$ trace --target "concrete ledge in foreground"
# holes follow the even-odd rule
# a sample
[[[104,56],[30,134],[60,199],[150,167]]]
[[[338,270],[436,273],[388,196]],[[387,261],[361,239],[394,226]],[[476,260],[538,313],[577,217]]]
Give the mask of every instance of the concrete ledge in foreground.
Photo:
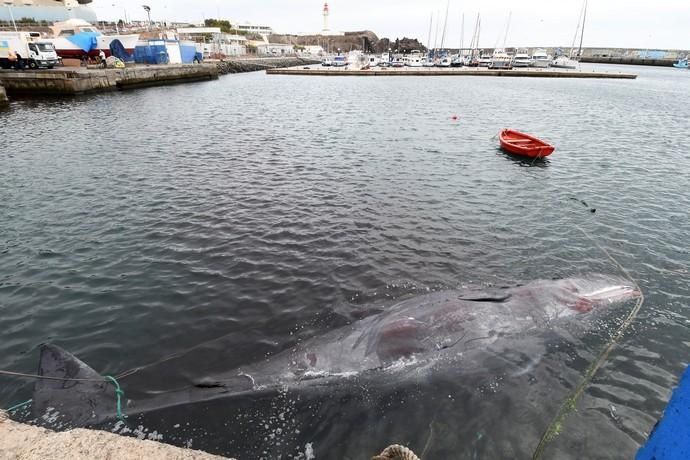
[[[480,68],[436,69],[411,69],[407,68],[396,69],[345,70],[329,68],[304,68],[300,69],[290,68],[280,68],[278,69],[267,69],[266,73],[272,75],[300,75],[323,76],[480,76],[503,77],[526,77],[549,78],[589,78],[612,79],[637,79],[637,74],[610,72],[597,72],[570,70],[529,69],[494,70]]]
[[[121,69],[101,69],[67,68],[17,71],[11,70],[0,70],[0,84],[6,88],[8,94],[13,95],[51,96],[72,95],[83,93],[173,84],[196,81],[211,80],[218,78],[218,68],[212,64],[197,64],[195,65],[164,65],[134,66]]]
[[[180,448],[153,441],[127,437],[107,432],[83,429],[76,429],[64,432],[54,432],[46,429],[19,423],[10,420],[5,412],[0,411],[0,459],[17,460],[83,460],[102,459],[135,460],[143,459],[152,460],[220,460],[225,458],[194,450]]]

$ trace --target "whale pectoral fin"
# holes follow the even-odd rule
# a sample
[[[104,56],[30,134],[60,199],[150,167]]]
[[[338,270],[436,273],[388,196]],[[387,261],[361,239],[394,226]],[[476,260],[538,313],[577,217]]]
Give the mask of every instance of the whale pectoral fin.
[[[105,378],[75,356],[58,346],[49,344],[45,344],[40,347],[40,356],[38,374],[49,378],[37,380],[34,386],[32,410],[33,414],[39,421],[44,420],[49,423],[58,425],[62,427],[75,427],[95,425],[109,418],[116,418],[116,396],[113,386],[106,382]],[[50,417],[43,417],[50,412]]]

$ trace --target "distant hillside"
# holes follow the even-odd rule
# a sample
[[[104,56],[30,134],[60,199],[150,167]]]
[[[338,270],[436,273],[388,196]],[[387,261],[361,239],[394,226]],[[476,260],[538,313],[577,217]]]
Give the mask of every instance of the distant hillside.
[[[321,46],[325,49],[335,53],[338,49],[344,52],[348,52],[354,50],[360,50],[373,53],[381,53],[390,50],[408,53],[413,50],[425,51],[427,49],[416,39],[405,38],[393,40],[386,38],[379,39],[375,33],[371,31],[357,31],[355,32],[347,32],[342,36],[304,35],[300,36],[294,35],[280,35],[274,34],[269,37],[269,42],[273,43],[290,44],[301,46]]]

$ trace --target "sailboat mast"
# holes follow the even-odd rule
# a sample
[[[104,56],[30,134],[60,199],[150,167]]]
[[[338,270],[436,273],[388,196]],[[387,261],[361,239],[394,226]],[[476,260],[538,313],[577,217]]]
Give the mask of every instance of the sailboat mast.
[[[426,51],[430,52],[431,50],[431,36],[432,32],[433,16],[433,11],[430,16],[429,32],[428,35],[427,46],[428,50]]]
[[[434,51],[437,49],[439,32],[440,24],[440,11],[438,11],[437,18],[437,22],[435,30],[434,47]]]
[[[465,22],[465,17],[464,12],[462,13],[461,26],[460,49],[458,54],[462,57],[463,55],[464,42]]]
[[[477,18],[475,22],[475,29],[474,29],[470,45],[470,58],[473,59],[474,57],[475,48],[478,47],[478,33],[480,21],[480,16],[478,12]]]
[[[585,1],[583,0],[578,19],[578,21],[571,45],[570,54],[571,59],[573,57],[573,53],[575,50],[575,46],[582,22],[584,10],[585,8]]]
[[[511,21],[512,15],[512,11],[513,10],[509,11],[509,14],[506,26],[506,28],[504,37],[503,48],[505,52],[506,42],[507,44],[507,38]]]
[[[480,47],[479,41],[480,39],[481,23],[481,19],[479,15],[478,18],[477,35],[476,46],[478,51]]]
[[[582,22],[582,27],[580,41],[578,52],[578,59],[581,55],[582,48],[586,17],[588,0],[585,0],[584,7],[583,17]]]
[[[447,5],[445,16],[444,23],[441,40],[441,49],[445,48],[444,47],[444,43],[447,26],[448,15],[449,9],[449,4],[450,0],[448,0]]]

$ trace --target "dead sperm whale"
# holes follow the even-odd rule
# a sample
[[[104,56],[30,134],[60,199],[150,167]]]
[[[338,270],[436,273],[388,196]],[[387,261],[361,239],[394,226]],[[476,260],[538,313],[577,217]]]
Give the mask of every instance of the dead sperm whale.
[[[305,388],[324,385],[365,374],[383,373],[392,368],[405,368],[404,363],[415,363],[406,370],[446,363],[464,366],[463,359],[472,360],[472,350],[480,350],[503,340],[512,340],[517,344],[523,338],[549,329],[552,325],[578,318],[604,308],[639,296],[639,291],[628,281],[620,277],[605,275],[591,275],[582,277],[548,281],[534,281],[522,286],[502,290],[498,293],[469,295],[460,291],[442,291],[410,298],[393,305],[382,312],[310,339],[259,362],[247,365],[224,374],[205,378],[185,389],[159,394],[143,401],[127,401],[124,412],[133,415],[169,407],[186,405],[219,398],[275,391],[282,388]],[[68,352],[55,345],[46,344],[41,347],[39,374],[50,378],[38,380],[35,385],[32,410],[34,416],[50,420],[60,426],[93,426],[115,417],[116,397],[112,384],[90,367]]]

